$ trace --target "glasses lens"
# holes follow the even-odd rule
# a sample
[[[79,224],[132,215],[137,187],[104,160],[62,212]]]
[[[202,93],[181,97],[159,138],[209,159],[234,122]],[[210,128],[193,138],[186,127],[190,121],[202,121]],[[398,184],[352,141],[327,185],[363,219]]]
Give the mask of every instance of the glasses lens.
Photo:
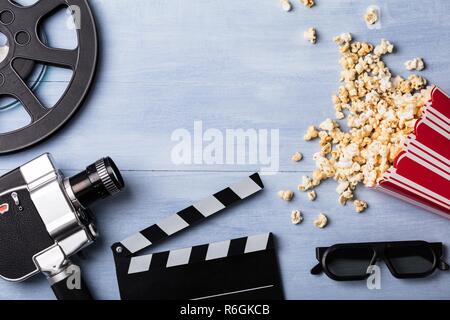
[[[327,256],[326,260],[326,264],[330,272],[339,277],[358,276],[363,277],[367,275],[368,269],[373,258],[375,254],[372,248],[368,247],[363,247],[359,248],[339,248],[330,252]]]
[[[429,246],[420,244],[421,245],[410,245],[394,246],[386,248],[386,256],[397,273],[402,275],[415,274],[421,274],[429,272],[433,269],[434,262],[435,258],[432,250]]]

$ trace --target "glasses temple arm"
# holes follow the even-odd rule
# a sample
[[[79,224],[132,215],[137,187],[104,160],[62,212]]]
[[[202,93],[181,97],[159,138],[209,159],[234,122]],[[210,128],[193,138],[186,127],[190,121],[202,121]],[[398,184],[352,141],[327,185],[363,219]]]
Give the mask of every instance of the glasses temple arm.
[[[448,271],[450,268],[449,264],[444,261],[445,260],[440,260],[438,266],[439,270],[444,271]]]
[[[323,269],[321,263],[319,263],[314,267],[310,271],[312,275],[318,275],[322,273],[323,271]]]

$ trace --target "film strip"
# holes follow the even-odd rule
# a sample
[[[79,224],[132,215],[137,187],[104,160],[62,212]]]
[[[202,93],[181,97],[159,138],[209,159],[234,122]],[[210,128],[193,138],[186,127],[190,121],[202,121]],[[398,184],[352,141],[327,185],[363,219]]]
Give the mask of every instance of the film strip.
[[[224,189],[184,209],[112,246],[121,298],[125,300],[160,300],[187,299],[192,300],[229,298],[234,299],[284,299],[274,243],[274,235],[267,233],[169,251],[139,255],[142,251],[197,223],[201,222],[229,207],[252,196],[262,190],[264,186],[258,174],[253,174],[240,182]]]

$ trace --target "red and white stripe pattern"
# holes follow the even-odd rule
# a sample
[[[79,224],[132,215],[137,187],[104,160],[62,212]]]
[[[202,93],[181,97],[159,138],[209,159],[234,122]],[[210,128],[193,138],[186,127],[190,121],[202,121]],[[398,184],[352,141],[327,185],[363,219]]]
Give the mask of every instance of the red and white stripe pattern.
[[[424,108],[423,117],[417,121],[414,134],[410,135],[406,140],[404,150],[397,156],[393,168],[387,171],[378,186],[379,190],[402,199],[450,219],[450,98],[436,86],[432,92],[431,99]]]

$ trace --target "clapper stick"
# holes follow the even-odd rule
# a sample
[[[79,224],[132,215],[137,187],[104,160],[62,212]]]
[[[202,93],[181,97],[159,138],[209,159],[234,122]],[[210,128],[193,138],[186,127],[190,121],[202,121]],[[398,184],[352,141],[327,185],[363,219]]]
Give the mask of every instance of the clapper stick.
[[[283,293],[272,233],[267,233],[180,249],[144,255],[138,254],[143,250],[170,237],[176,233],[204,220],[228,207],[261,191],[264,187],[259,175],[254,174],[242,181],[206,198],[150,227],[143,230],[112,246],[121,298],[125,300],[159,299],[218,299],[222,298],[245,299],[283,299]]]
[[[143,230],[112,246],[115,257],[128,257],[137,255],[140,252],[156,243],[166,239],[178,232],[204,220],[211,216],[240,201],[249,197],[262,190],[264,186],[259,175],[256,173],[238,183],[226,188],[219,192],[202,200],[187,208]]]

